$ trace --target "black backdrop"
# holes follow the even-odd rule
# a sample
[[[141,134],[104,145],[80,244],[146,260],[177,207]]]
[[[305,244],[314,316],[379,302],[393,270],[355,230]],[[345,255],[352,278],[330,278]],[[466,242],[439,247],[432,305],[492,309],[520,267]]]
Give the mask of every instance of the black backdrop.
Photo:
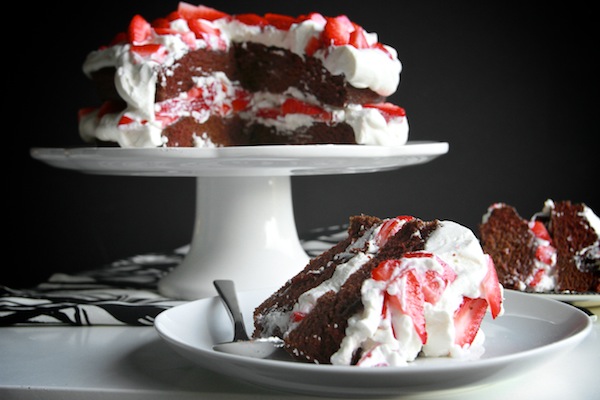
[[[346,14],[369,31],[376,31],[381,41],[397,48],[403,67],[399,91],[389,99],[406,108],[411,127],[410,140],[448,141],[450,152],[428,164],[379,173],[292,178],[296,224],[301,233],[317,227],[345,223],[351,214],[364,213],[385,217],[408,213],[426,219],[453,219],[475,230],[488,205],[499,200],[513,204],[526,217],[540,209],[547,198],[584,202],[599,212],[598,181],[597,66],[591,7],[570,2],[557,9],[540,9],[524,2],[434,1],[393,2],[375,0],[360,2],[306,1],[212,1],[204,3],[230,13],[275,12],[297,15],[317,10],[326,15]],[[6,263],[0,284],[16,287],[32,286],[53,272],[70,272],[98,267],[117,259],[141,253],[170,250],[189,242],[194,216],[195,181],[191,178],[154,178],[95,176],[52,168],[29,157],[30,147],[82,146],[77,130],[77,108],[96,103],[95,94],[80,69],[87,52],[109,41],[116,32],[123,30],[136,12],[150,20],[174,9],[178,1],[106,0],[81,8],[48,3],[9,17],[20,20],[24,29],[6,31],[9,44],[4,48],[6,120],[5,137],[18,140],[16,165],[11,148],[5,148],[5,171],[11,188],[5,195],[8,241]]]

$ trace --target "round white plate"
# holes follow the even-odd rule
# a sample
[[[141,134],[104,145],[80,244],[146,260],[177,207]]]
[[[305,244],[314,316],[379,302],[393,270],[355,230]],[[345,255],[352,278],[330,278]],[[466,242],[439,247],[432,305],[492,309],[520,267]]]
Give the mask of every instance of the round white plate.
[[[74,148],[31,148],[32,157],[55,167],[91,173],[117,175],[168,176],[277,176],[339,174],[375,172],[428,162],[439,156],[448,153],[449,144],[445,142],[418,142],[414,141],[402,146],[393,147],[352,145],[285,145],[209,148],[137,148],[133,149],[114,147],[98,148],[94,147]]]
[[[486,336],[485,353],[481,359],[471,361],[446,358],[420,358],[405,367],[362,368],[354,366],[339,366],[308,364],[299,362],[257,359],[217,352],[211,348],[214,344],[232,339],[233,331],[232,322],[220,299],[216,297],[193,301],[162,312],[155,320],[155,326],[160,336],[180,354],[203,367],[231,377],[274,389],[307,394],[353,397],[366,397],[421,393],[477,386],[505,379],[541,365],[548,360],[571,349],[583,340],[592,328],[591,319],[581,311],[569,305],[557,301],[506,290],[505,295],[505,314],[495,320],[485,317],[482,327]],[[252,314],[255,307],[271,294],[272,289],[239,293],[239,299],[248,329],[252,329]]]

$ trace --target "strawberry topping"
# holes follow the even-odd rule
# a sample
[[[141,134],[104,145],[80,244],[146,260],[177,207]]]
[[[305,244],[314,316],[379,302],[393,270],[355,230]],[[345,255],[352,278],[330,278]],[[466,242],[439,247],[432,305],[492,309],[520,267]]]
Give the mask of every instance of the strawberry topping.
[[[486,301],[489,305],[492,316],[495,319],[500,314],[502,307],[502,295],[501,288],[494,263],[491,257],[486,254],[488,269],[486,275],[483,280],[481,285],[481,289],[484,295]]]
[[[480,327],[483,318],[487,309],[487,303],[485,299],[464,297],[461,305],[455,313],[454,315],[455,333],[455,343],[460,346],[469,345],[472,343]]]
[[[411,216],[398,216],[398,217],[384,221],[377,235],[376,240],[377,245],[381,247],[388,241],[390,237],[394,236],[406,222],[415,218]]]

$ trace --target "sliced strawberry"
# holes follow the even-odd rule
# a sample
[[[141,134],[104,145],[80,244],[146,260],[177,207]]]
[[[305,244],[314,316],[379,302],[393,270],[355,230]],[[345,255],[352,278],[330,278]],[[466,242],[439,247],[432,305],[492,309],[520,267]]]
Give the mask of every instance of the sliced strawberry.
[[[189,3],[183,2],[179,2],[177,11],[183,18],[187,20],[198,19],[205,19],[211,21],[228,16],[228,14],[210,7],[205,6],[201,5],[196,6]]]
[[[170,21],[166,18],[162,17],[156,19],[151,22],[151,27],[155,29],[170,29]]]
[[[159,44],[146,44],[142,45],[132,45],[130,50],[144,57],[147,57],[160,52],[160,51],[163,47]]]
[[[234,16],[234,19],[239,21],[247,25],[254,26],[265,26],[269,25],[269,23],[267,19],[256,14],[248,13],[246,14],[238,14]]]
[[[540,221],[535,220],[537,221],[532,221],[528,224],[530,229],[531,229],[535,236],[542,239],[550,242],[551,238],[547,230],[545,225]]]
[[[350,34],[354,29],[351,21],[344,15],[332,18],[326,18],[327,22],[322,33],[322,41],[325,46],[341,46],[349,43],[350,39]]]
[[[283,30],[289,30],[292,24],[297,22],[295,18],[290,16],[280,14],[272,13],[268,13],[263,16],[268,22],[271,25],[278,29]]]
[[[364,30],[363,28],[355,24],[355,28],[353,32],[350,33],[349,38],[349,44],[350,44],[359,49],[367,48],[371,47],[367,41]]]
[[[306,317],[306,313],[296,311],[292,313],[292,318],[291,316],[292,322],[299,322],[305,318]]]
[[[495,319],[501,311],[502,305],[502,293],[495,266],[491,257],[486,254],[487,262],[487,272],[481,284],[481,291],[482,291],[486,301],[489,305],[492,316]]]
[[[307,20],[311,20],[316,22],[316,23],[320,25],[324,25],[327,23],[327,19],[321,14],[316,12],[313,12],[306,15],[299,16],[297,19],[299,23],[300,22]]]
[[[83,117],[89,114],[97,109],[97,107],[85,107],[79,109],[77,115],[79,120]]]
[[[321,48],[321,42],[320,38],[316,37],[313,37],[309,39],[305,48],[305,52],[308,56],[312,56],[317,50]]]
[[[483,318],[487,309],[487,303],[485,299],[479,298],[474,299],[468,297],[464,297],[463,302],[454,314],[455,334],[455,343],[462,347],[464,345],[472,343],[480,327]]]
[[[378,246],[382,247],[389,239],[391,237],[396,234],[405,223],[410,220],[415,218],[411,216],[398,216],[398,217],[384,221],[382,225],[376,238],[376,242]]]
[[[533,288],[535,288],[541,281],[541,280],[545,274],[545,270],[542,268],[541,268],[537,270],[533,276],[532,280],[529,282],[529,286]]]
[[[378,266],[372,270],[371,275],[373,279],[380,281],[386,281],[391,279],[394,269],[400,267],[401,261],[396,259],[389,259],[385,260],[378,264]]]
[[[407,270],[395,280],[400,285],[400,292],[396,295],[390,295],[388,299],[389,305],[393,308],[395,308],[410,317],[413,323],[415,329],[424,345],[427,341],[427,333],[425,324],[424,305],[424,297],[421,285],[413,270]]]
[[[435,258],[436,262],[443,267],[443,271],[441,274],[434,270],[426,270],[422,276],[419,276],[424,296],[425,301],[431,304],[436,304],[448,285],[456,279],[456,273],[447,263],[437,256],[429,252],[421,251],[416,252],[409,252],[404,254],[402,258]]]
[[[130,40],[129,39],[128,33],[124,32],[118,32],[109,44],[109,46],[112,46],[118,44],[126,43]]]
[[[548,265],[552,265],[555,263],[557,251],[553,246],[549,245],[541,245],[536,248],[535,257],[540,261]]]
[[[131,123],[135,121],[131,118],[125,115],[123,115],[120,119],[118,123],[118,125],[126,125]]]
[[[371,46],[371,48],[375,48],[380,50],[386,54],[387,54],[389,58],[394,59],[394,56],[382,43],[378,42]]]
[[[128,39],[131,44],[136,45],[140,45],[145,43],[150,38],[152,33],[152,29],[150,23],[145,20],[140,14],[134,16],[130,22],[128,30]]]
[[[188,25],[190,29],[194,33],[197,38],[203,38],[207,43],[211,43],[211,36],[215,36],[220,37],[220,30],[214,26],[211,22],[205,20],[199,19],[189,20]]]
[[[279,109],[271,108],[263,108],[258,110],[257,109],[256,115],[257,117],[267,119],[276,119],[277,117],[281,116],[281,113]]]
[[[380,110],[385,119],[388,121],[394,118],[402,117],[406,116],[405,110],[401,107],[394,104],[387,102],[382,103],[363,104],[363,108],[371,108]]]

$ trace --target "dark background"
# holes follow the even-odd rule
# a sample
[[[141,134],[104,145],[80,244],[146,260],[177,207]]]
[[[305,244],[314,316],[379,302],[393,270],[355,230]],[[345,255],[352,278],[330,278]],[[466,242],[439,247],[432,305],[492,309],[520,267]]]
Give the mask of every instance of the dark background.
[[[499,201],[511,203],[527,218],[540,209],[547,198],[584,202],[599,212],[598,182],[597,61],[591,8],[572,1],[553,9],[546,5],[544,10],[525,3],[465,1],[400,1],[392,3],[388,1],[209,1],[203,3],[230,13],[275,12],[295,15],[316,11],[329,16],[345,14],[368,30],[377,32],[381,41],[396,48],[403,66],[399,91],[389,99],[407,109],[411,140],[449,141],[449,153],[427,164],[380,173],[292,178],[296,223],[300,234],[318,227],[345,223],[351,214],[366,213],[382,217],[410,214],[426,219],[452,219],[476,230],[489,204]],[[90,83],[80,70],[87,52],[109,42],[115,33],[124,29],[135,12],[151,20],[175,9],[178,1],[106,1],[79,8],[47,2],[12,17],[24,22],[23,29],[4,33],[13,37],[5,49],[4,65],[9,71],[4,81],[7,127],[4,134],[18,142],[17,165],[10,149],[5,149],[9,190],[5,197],[8,240],[6,263],[1,284],[13,287],[32,286],[55,272],[70,272],[96,268],[121,258],[147,252],[168,251],[190,242],[194,218],[195,184],[193,178],[145,178],[89,175],[50,167],[29,157],[29,148],[81,146],[76,117],[78,108],[98,103]]]

